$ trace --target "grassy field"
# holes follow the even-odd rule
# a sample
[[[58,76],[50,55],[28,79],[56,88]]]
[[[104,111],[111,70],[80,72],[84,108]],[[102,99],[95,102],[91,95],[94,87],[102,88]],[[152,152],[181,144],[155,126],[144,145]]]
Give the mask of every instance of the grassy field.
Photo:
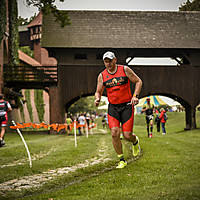
[[[134,132],[139,136],[142,149],[142,155],[136,159],[132,158],[130,150],[130,144],[123,140],[123,145],[125,157],[128,161],[127,167],[123,169],[115,169],[118,160],[112,146],[110,133],[102,129],[101,124],[97,125],[97,129],[93,130],[94,134],[88,137],[82,136],[78,136],[78,145],[75,149],[73,136],[59,135],[38,134],[34,133],[24,134],[24,137],[30,149],[33,165],[30,169],[25,148],[19,136],[15,133],[7,133],[5,139],[7,144],[6,147],[0,148],[0,200],[6,199],[37,200],[43,199],[50,200],[114,200],[123,199],[121,200],[135,199],[140,200],[165,199],[195,200],[200,199],[200,175],[199,171],[200,165],[200,129],[188,131],[184,131],[185,123],[184,118],[186,113],[168,113],[169,118],[166,127],[168,134],[164,136],[160,133],[155,133],[152,139],[147,138],[144,117],[143,115],[136,116],[135,121]],[[197,126],[200,127],[200,112],[197,112]]]

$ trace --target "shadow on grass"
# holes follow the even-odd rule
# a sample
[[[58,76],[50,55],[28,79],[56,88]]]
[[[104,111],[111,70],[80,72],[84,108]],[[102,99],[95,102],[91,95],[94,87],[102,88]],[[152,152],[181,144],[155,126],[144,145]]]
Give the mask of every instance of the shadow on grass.
[[[182,133],[183,135],[184,132],[187,133],[191,131],[197,131],[199,133],[200,128],[195,128],[197,129],[186,129],[174,132],[173,134],[181,134]]]

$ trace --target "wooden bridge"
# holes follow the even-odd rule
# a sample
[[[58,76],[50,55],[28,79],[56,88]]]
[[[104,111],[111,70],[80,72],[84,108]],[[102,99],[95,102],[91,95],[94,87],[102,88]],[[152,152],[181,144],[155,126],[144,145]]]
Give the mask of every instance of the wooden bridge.
[[[195,115],[196,111],[196,107],[200,101],[200,84],[199,80],[200,74],[200,12],[174,12],[134,11],[67,11],[71,21],[71,25],[62,28],[57,24],[52,16],[43,16],[43,25],[42,46],[48,50],[50,56],[55,57],[58,62],[58,83],[57,88],[50,88],[50,103],[52,112],[50,118],[52,122],[56,121],[63,122],[64,118],[64,113],[71,104],[82,96],[93,95],[96,87],[96,79],[99,72],[104,68],[102,58],[103,53],[108,50],[114,51],[118,59],[118,64],[127,64],[126,60],[129,56],[133,59],[136,57],[167,57],[175,59],[178,63],[177,66],[132,66],[133,70],[142,78],[144,85],[141,93],[141,97],[153,94],[158,94],[170,97],[179,102],[185,107],[186,113],[186,129],[196,128],[196,120]],[[56,38],[59,34],[59,40]]]
[[[32,66],[28,65],[18,66],[14,66],[4,65],[4,86],[10,88],[15,88],[15,90],[26,89],[44,89],[45,87],[49,87],[56,86],[57,84],[58,79],[57,72],[57,67],[53,66]]]

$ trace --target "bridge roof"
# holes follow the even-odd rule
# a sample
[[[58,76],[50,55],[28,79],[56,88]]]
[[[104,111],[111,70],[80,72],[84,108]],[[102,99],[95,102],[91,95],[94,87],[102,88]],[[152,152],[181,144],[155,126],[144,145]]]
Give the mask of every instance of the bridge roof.
[[[62,29],[52,16],[43,16],[43,25],[42,46],[45,47],[84,48],[200,48],[200,12],[189,12],[149,11],[68,11],[68,14],[71,20],[71,25],[67,25]]]

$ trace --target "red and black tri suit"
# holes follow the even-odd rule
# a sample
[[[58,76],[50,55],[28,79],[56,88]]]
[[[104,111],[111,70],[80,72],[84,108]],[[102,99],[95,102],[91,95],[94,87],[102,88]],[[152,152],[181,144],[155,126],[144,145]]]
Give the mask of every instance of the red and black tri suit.
[[[122,65],[117,65],[117,71],[113,74],[109,73],[106,68],[102,73],[103,81],[103,85],[105,86],[109,103],[108,110],[108,117],[109,127],[111,128],[116,127],[120,127],[120,123],[121,123],[123,132],[132,132],[133,127],[134,115],[134,108],[135,107],[128,103],[130,103],[131,102],[132,96],[130,85],[130,81],[126,74],[124,70],[124,66]]]

